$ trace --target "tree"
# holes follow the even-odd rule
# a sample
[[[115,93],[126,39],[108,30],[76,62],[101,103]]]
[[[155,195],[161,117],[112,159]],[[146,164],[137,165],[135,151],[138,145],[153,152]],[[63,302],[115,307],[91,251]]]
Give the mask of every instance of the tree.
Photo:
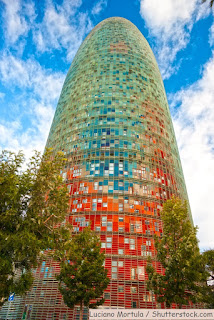
[[[205,251],[202,255],[205,261],[207,270],[209,272],[210,280],[213,281],[214,281],[214,250],[210,250],[212,249]]]
[[[214,0],[209,0],[210,1],[209,5],[211,9],[214,3]],[[202,3],[205,3],[207,0],[202,0]]]
[[[161,239],[155,239],[155,247],[157,251],[157,259],[162,265],[164,270],[164,274],[158,273],[153,266],[151,260],[147,267],[147,271],[149,279],[147,284],[148,290],[153,290],[157,297],[157,302],[165,302],[167,307],[170,307],[172,303],[176,303],[180,308],[184,304],[189,304],[190,301],[194,303],[198,301],[202,300],[202,290],[206,281],[207,274],[204,269],[204,264],[199,251],[197,237],[196,239],[197,228],[192,226],[188,214],[187,203],[175,198],[170,199],[163,206],[161,217],[163,225],[163,235]]]
[[[100,241],[96,234],[87,227],[80,233],[74,236],[73,237],[65,258],[61,262],[61,267],[60,274],[56,277],[59,281],[59,289],[63,296],[65,304],[70,308],[72,308],[76,305],[80,304],[80,319],[83,319],[83,306],[94,307],[103,304],[104,300],[102,297],[103,291],[108,287],[109,279],[107,276],[107,271],[103,265],[105,258],[104,253],[100,253],[101,246]]]
[[[68,197],[66,186],[62,186],[62,179],[59,174],[61,167],[65,161],[63,153],[57,153],[54,158],[50,149],[42,157],[38,152],[30,159],[28,164],[24,166],[25,159],[22,152],[15,154],[4,150],[0,155],[0,212],[1,216],[0,223],[0,301],[2,305],[12,291],[18,294],[24,294],[31,287],[33,280],[31,269],[37,266],[42,255],[41,251],[48,248],[60,251],[62,247],[68,240],[70,232],[68,227],[62,225],[57,228],[55,226],[63,222],[67,213]]]
[[[206,271],[207,271],[209,275],[207,281],[207,285],[206,291],[204,295],[206,306],[208,308],[214,309],[214,250],[208,250],[204,252],[203,251],[202,256],[203,260],[205,264]]]

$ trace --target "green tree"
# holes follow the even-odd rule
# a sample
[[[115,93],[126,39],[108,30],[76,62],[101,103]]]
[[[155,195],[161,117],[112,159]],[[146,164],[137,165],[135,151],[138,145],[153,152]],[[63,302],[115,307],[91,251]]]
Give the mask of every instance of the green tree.
[[[4,150],[0,155],[0,213],[1,217],[0,222],[0,303],[2,304],[8,297],[11,291],[21,295],[31,288],[33,277],[31,271],[32,267],[36,267],[42,257],[42,251],[48,248],[60,251],[68,239],[70,232],[68,227],[62,225],[67,213],[68,201],[68,196],[66,186],[62,186],[62,179],[59,174],[62,166],[65,161],[63,153],[59,153],[53,156],[49,149],[42,157],[38,152],[30,159],[28,164],[25,164],[24,156],[22,152],[15,154]],[[57,224],[61,225],[56,229]]]
[[[157,296],[158,302],[165,302],[167,307],[170,307],[172,303],[176,303],[181,308],[182,305],[189,304],[190,301],[194,303],[198,301],[202,300],[202,288],[206,282],[207,274],[204,269],[204,264],[199,251],[197,237],[196,239],[197,228],[192,226],[188,214],[187,203],[175,198],[172,198],[163,205],[163,209],[161,213],[161,217],[163,225],[163,235],[161,239],[155,239],[155,247],[157,251],[157,259],[162,265],[164,269],[164,274],[158,273],[153,266],[151,260],[147,266],[148,280],[147,284],[148,290],[152,290]]]
[[[209,0],[210,1],[209,5],[211,9],[214,3],[214,0]],[[202,3],[205,3],[207,0],[202,0]]]
[[[214,251],[213,249],[209,249],[211,250],[204,251],[202,255],[205,261],[207,270],[209,273],[211,282],[213,279],[214,281]]]
[[[205,264],[206,271],[208,272],[207,286],[206,291],[204,295],[206,306],[208,308],[214,309],[214,250],[208,250],[204,252],[203,251],[202,256],[203,260]]]
[[[109,279],[107,276],[107,271],[103,265],[105,258],[104,253],[100,253],[101,246],[100,241],[97,235],[87,227],[84,231],[74,236],[73,237],[65,258],[61,262],[61,267],[60,274],[56,277],[59,281],[59,289],[63,296],[65,304],[70,308],[74,308],[75,305],[80,305],[80,319],[83,319],[83,306],[94,307],[103,304],[104,300],[102,297],[103,291],[108,287]]]

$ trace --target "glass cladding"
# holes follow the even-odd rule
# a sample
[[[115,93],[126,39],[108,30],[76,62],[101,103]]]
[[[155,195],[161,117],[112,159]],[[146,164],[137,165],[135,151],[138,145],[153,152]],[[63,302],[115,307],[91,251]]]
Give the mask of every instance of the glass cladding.
[[[68,159],[68,163],[61,173],[70,193],[70,208],[69,219],[75,233],[80,232],[89,224],[100,236],[102,247],[106,254],[105,266],[111,281],[104,295],[106,306],[115,306],[129,308],[154,308],[159,307],[152,292],[146,291],[146,266],[148,255],[152,258],[157,269],[161,271],[161,267],[155,259],[154,244],[154,235],[161,236],[162,228],[160,213],[163,203],[173,195],[187,200],[187,194],[167,100],[160,73],[150,46],[137,28],[128,20],[121,18],[110,18],[97,25],[83,42],[72,63],[65,80],[48,138],[47,145],[57,151],[64,151]],[[35,285],[22,303],[21,313],[27,307],[26,313],[30,311],[29,319],[75,319],[77,311],[70,310],[64,305],[53,276],[60,269],[56,263],[49,261],[45,265],[35,271],[36,276]]]

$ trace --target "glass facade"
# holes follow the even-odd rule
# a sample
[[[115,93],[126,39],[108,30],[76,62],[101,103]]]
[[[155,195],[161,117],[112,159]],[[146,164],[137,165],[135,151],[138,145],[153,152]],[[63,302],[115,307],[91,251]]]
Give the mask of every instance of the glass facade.
[[[138,29],[128,20],[121,18],[109,18],[98,24],[83,42],[74,59],[65,80],[46,146],[58,151],[64,151],[68,159],[68,163],[61,173],[70,193],[70,208],[69,219],[75,232],[80,232],[89,224],[100,236],[102,247],[106,254],[105,266],[111,281],[104,295],[105,305],[129,308],[154,308],[159,307],[153,294],[146,290],[146,265],[148,255],[152,258],[157,269],[161,270],[159,263],[155,260],[154,243],[154,235],[161,236],[162,228],[160,213],[163,203],[173,195],[187,200],[186,189],[164,87],[156,61],[149,45]],[[23,301],[22,312],[26,308],[26,319],[75,319],[75,313],[64,306],[53,276],[60,268],[56,263],[49,261],[35,271],[35,285]]]

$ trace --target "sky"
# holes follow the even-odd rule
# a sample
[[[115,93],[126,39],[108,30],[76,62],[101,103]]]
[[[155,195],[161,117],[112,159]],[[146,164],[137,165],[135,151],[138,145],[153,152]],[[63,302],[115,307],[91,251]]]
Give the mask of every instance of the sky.
[[[198,238],[201,250],[214,248],[214,208],[212,196],[214,196],[214,18],[214,8],[210,10],[208,0],[203,4],[198,0],[60,0],[0,0],[0,144],[0,149],[6,149],[16,152],[22,149],[27,157],[35,150],[43,151],[65,77],[71,63],[81,43],[94,26],[104,19],[114,16],[119,16],[128,19],[135,24],[147,39],[155,55],[163,78],[171,112],[192,212],[194,224],[199,226]]]

